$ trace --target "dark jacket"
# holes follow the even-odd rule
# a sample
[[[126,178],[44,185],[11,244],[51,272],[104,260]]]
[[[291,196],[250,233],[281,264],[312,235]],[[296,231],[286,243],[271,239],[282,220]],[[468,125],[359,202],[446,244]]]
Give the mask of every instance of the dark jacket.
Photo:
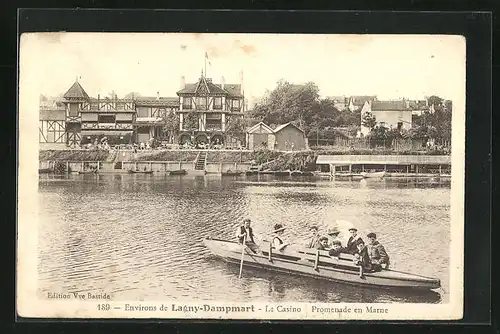
[[[251,241],[249,242],[255,243],[253,237],[253,231],[251,227],[249,227],[248,230],[249,232],[247,236],[246,241]],[[240,227],[240,234],[246,234],[246,230],[244,226],[242,224]],[[239,243],[243,243],[243,237],[239,237]]]
[[[358,252],[357,245],[363,241],[360,236],[357,235],[354,237],[351,236],[348,240],[345,250],[346,252],[351,254],[355,254]]]
[[[340,247],[340,248],[336,250],[332,248],[332,249],[329,250],[329,255],[335,257],[340,257],[338,256],[342,253],[346,253],[345,249],[342,247]]]
[[[369,271],[372,270],[372,264],[370,258],[368,254],[368,250],[366,246],[365,245],[362,250],[355,253],[359,255],[359,259],[356,261],[358,262],[357,264],[361,265],[364,269]]]
[[[372,262],[372,263],[381,264],[389,264],[389,257],[383,246],[377,240],[373,245],[371,244],[367,244],[368,254]]]

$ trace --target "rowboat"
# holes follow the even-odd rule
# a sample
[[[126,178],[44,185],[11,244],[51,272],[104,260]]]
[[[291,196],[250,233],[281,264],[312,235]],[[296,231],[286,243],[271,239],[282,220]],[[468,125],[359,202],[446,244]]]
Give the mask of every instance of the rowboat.
[[[359,174],[364,178],[383,178],[386,174],[385,170],[380,172],[363,172]]]
[[[187,171],[185,169],[182,169],[178,170],[174,170],[169,172],[169,175],[183,175],[187,174]]]
[[[153,171],[152,170],[148,171],[147,170],[145,171],[140,171],[130,170],[127,172],[134,174],[153,174]]]
[[[243,266],[304,276],[325,280],[375,288],[404,289],[430,290],[440,288],[441,284],[439,279],[427,277],[390,269],[383,269],[377,272],[365,272],[362,278],[359,274],[359,266],[354,264],[352,254],[341,254],[339,258],[330,257],[327,251],[303,248],[290,245],[281,251],[276,251],[270,242],[263,242],[260,246],[260,250],[254,253],[247,246],[243,252],[241,244],[231,241],[207,237],[204,241],[204,245],[215,255],[230,263],[240,263],[243,254]]]
[[[303,174],[303,172],[299,170],[293,170],[295,171],[291,171],[290,174],[292,176],[302,176]]]
[[[96,174],[97,172],[97,170],[87,170],[83,171],[78,171],[79,174]]]
[[[234,171],[229,171],[225,172],[222,172],[221,175],[224,176],[238,176],[242,174],[242,172],[236,171],[232,172]]]

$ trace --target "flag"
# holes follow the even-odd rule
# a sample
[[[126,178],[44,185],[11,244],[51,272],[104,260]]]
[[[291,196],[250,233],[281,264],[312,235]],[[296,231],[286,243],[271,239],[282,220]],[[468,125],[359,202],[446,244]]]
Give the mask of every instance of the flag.
[[[208,61],[208,63],[211,67],[211,62],[208,56],[207,51],[205,54],[205,57]]]

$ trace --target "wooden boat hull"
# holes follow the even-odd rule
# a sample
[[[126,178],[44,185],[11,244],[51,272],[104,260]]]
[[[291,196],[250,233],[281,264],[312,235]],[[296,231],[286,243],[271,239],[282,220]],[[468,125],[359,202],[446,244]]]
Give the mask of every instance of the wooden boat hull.
[[[382,177],[386,176],[386,172],[384,171],[380,172],[376,172],[370,173],[363,172],[359,174],[364,178],[384,178]]]
[[[178,170],[172,171],[169,172],[169,175],[186,175],[187,173],[187,171],[183,169],[182,170]]]
[[[44,174],[53,173],[53,169],[49,168],[42,168],[44,169],[39,169],[39,174]]]
[[[351,255],[337,259],[330,257],[326,251],[288,247],[282,253],[271,248],[271,257],[269,253],[269,242],[261,244],[261,251],[255,254],[246,247],[244,254],[244,266],[274,271],[283,272],[320,279],[357,285],[381,288],[421,289],[425,290],[436,289],[440,287],[440,280],[398,271],[385,269],[379,272],[365,273],[363,278],[359,277],[359,268],[354,265]],[[217,239],[208,238],[204,240],[205,246],[215,255],[230,263],[240,263],[241,259],[242,246],[235,242]],[[318,260],[316,261],[316,252],[318,252]]]
[[[139,171],[129,170],[129,173],[134,174],[153,174],[153,171]]]
[[[238,176],[242,174],[242,172],[228,172],[224,173],[221,173],[222,176]]]
[[[95,171],[79,171],[78,174],[97,174],[97,172]]]

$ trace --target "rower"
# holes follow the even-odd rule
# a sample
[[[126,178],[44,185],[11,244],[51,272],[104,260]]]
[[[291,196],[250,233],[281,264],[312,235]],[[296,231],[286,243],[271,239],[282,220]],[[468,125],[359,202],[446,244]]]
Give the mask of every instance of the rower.
[[[274,227],[274,232],[273,230],[274,237],[272,241],[273,246],[276,250],[281,251],[287,246],[288,246],[288,243],[285,243],[281,238],[284,232],[285,228],[282,224],[275,224]]]
[[[369,233],[367,236],[369,240],[367,247],[369,256],[372,263],[376,271],[380,270],[383,268],[388,269],[390,264],[389,257],[383,245],[377,241],[377,237],[375,233]]]
[[[247,218],[243,222],[243,224],[238,226],[236,231],[236,235],[239,244],[243,244],[244,239],[245,241],[245,245],[250,248],[252,252],[257,253],[258,249],[259,249],[255,242],[254,241],[254,236],[253,231],[251,227],[251,220]]]

